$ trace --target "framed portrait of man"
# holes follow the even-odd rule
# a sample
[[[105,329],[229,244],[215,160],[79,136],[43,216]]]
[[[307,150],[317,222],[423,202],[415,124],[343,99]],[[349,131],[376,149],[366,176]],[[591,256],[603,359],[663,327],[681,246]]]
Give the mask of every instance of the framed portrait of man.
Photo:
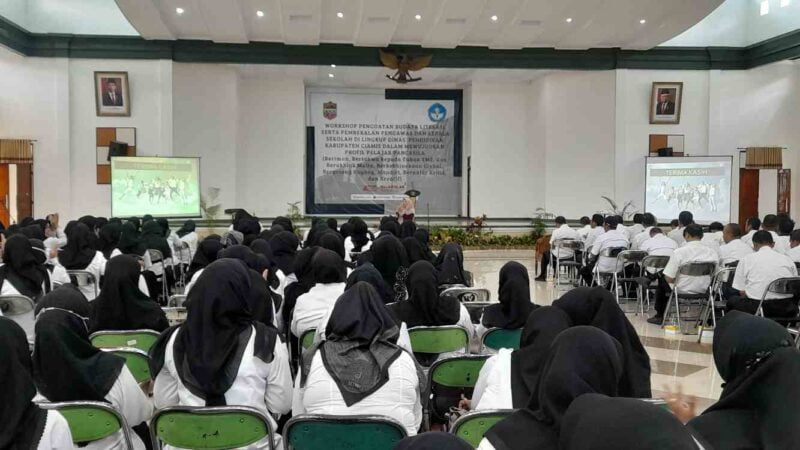
[[[128,76],[128,72],[94,72],[95,86],[96,106],[97,116],[122,116],[129,117],[131,109],[129,91]]]
[[[653,82],[652,85],[650,109],[650,124],[679,124],[680,120],[683,82]]]

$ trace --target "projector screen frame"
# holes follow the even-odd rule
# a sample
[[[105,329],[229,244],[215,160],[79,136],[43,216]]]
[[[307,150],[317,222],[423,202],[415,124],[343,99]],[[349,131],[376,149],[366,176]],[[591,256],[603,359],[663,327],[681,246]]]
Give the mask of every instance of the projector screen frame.
[[[729,176],[729,197],[728,220],[723,224],[731,223],[731,218],[733,214],[733,178],[734,174],[733,155],[705,155],[703,156],[686,156],[672,157],[646,156],[644,161],[645,167],[644,192],[644,206],[645,212],[651,212],[647,210],[647,193],[648,165],[651,160],[659,160],[662,162],[667,162],[671,160],[697,160],[701,162],[703,159],[710,160],[707,162],[714,162],[725,159],[729,160],[730,171]],[[698,220],[694,221],[701,225],[707,225],[714,221]],[[696,211],[691,211],[696,216]]]
[[[202,211],[201,200],[202,196],[201,192],[202,181],[201,160],[201,156],[159,156],[137,155],[135,156],[115,156],[110,158],[111,172],[110,195],[110,203],[111,217],[114,217],[113,214],[114,194],[113,189],[114,185],[113,180],[113,160],[119,158],[149,158],[172,159],[193,159],[197,160],[197,181],[198,203],[198,210],[196,215],[173,215],[151,214],[154,218],[179,219],[202,219],[203,209]]]

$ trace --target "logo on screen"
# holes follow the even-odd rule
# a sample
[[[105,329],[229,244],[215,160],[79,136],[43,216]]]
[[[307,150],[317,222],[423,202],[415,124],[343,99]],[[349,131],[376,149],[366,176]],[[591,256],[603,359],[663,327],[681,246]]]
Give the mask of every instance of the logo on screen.
[[[332,120],[337,117],[337,104],[334,102],[325,102],[323,105],[323,115],[325,119]]]
[[[429,119],[433,122],[441,122],[445,120],[447,114],[447,110],[442,104],[438,103],[433,103],[429,108],[427,113]]]

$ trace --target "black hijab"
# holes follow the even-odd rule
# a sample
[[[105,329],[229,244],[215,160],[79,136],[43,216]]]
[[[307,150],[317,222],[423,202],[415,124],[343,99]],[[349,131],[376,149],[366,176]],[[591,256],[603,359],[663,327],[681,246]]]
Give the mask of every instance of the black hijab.
[[[589,393],[581,396],[572,403],[563,419],[560,435],[560,449],[569,450],[609,450],[632,449],[682,450],[695,450],[699,448],[685,426],[672,414],[664,408],[635,399],[625,398],[612,398],[604,395]]]
[[[597,328],[588,326],[576,326],[561,332],[552,343],[539,379],[536,392],[531,398],[527,407],[514,413],[488,430],[485,436],[496,449],[507,450],[558,450],[559,432],[565,413],[574,400],[585,393],[602,393],[616,398],[620,379],[623,373],[623,354],[620,344],[612,337]]]
[[[250,214],[246,210],[240,209],[234,213],[232,223],[234,231],[239,231],[241,232],[240,228],[243,224],[243,222],[249,220],[256,218]]]
[[[262,230],[258,235],[258,239],[262,239],[268,242],[271,238],[284,230],[280,225],[272,225],[271,228]]]
[[[330,228],[327,225],[326,221],[320,218],[312,220],[312,226],[308,234],[304,243],[304,247],[310,247],[319,245],[318,239],[325,233],[331,232]]]
[[[404,221],[400,226],[400,233],[399,238],[402,239],[410,237],[414,237],[414,233],[415,233],[417,228],[414,221]]]
[[[437,258],[435,266],[439,272],[439,281],[440,285],[450,285],[455,284],[468,285],[466,275],[463,268],[463,250],[459,244],[450,242],[444,245]]]
[[[218,258],[218,254],[224,247],[220,240],[208,237],[199,243],[197,250],[190,264],[186,277],[191,280],[196,272],[204,268]]]
[[[233,245],[220,251],[218,255],[218,259],[225,258],[237,259],[244,262],[248,268],[253,270],[260,274],[265,270],[270,269],[270,264],[266,257],[255,253],[250,247],[242,245]]]
[[[369,231],[366,222],[359,218],[353,218],[353,228],[350,237],[354,247],[353,250],[355,252],[361,252],[363,248],[370,240],[368,233]]]
[[[3,265],[0,269],[4,279],[10,282],[18,292],[36,301],[37,297],[42,294],[42,286],[46,278],[46,270],[39,262],[28,238],[20,234],[9,237],[6,241],[3,250]]]
[[[569,316],[558,308],[551,306],[546,306],[535,309],[529,316],[523,330],[519,349],[512,352],[511,357],[511,378],[512,404],[515,409],[524,408],[536,390],[537,384],[551,345],[557,336],[572,325]]]
[[[432,263],[436,262],[436,257],[430,249],[429,244],[430,238],[428,230],[423,228],[419,228],[415,231],[414,236],[422,245],[426,255],[427,260],[428,260]]]
[[[156,219],[157,224],[158,224],[162,231],[162,235],[164,238],[168,238],[170,236],[171,232],[168,220],[165,218],[161,217]]]
[[[345,239],[351,235],[354,227],[352,223],[348,222],[344,222],[339,228],[339,232],[343,240],[344,239]]]
[[[95,401],[104,402],[109,390],[117,380],[125,362],[123,358],[100,350],[91,344],[87,326],[90,304],[79,290],[68,283],[60,287],[43,297],[37,305],[36,334],[33,358],[34,377],[39,391],[51,402],[75,401]]]
[[[395,218],[391,218],[382,222],[379,228],[382,237],[385,233],[390,234],[396,237],[400,237],[400,226]]]
[[[278,225],[282,227],[286,231],[290,232],[294,232],[294,228],[291,219],[283,216],[279,216],[273,220],[272,225]]]
[[[239,223],[238,227],[235,228],[235,231],[241,232],[244,237],[249,240],[251,240],[254,238],[250,236],[257,236],[261,231],[261,227],[258,219],[252,218],[242,219]]]
[[[403,351],[397,346],[399,330],[375,289],[367,283],[361,281],[341,295],[333,307],[325,332],[326,339],[319,347],[324,366],[336,384],[347,406],[352,406],[379,389],[389,381],[389,367]]]
[[[141,220],[137,217],[132,217],[128,219],[128,223],[129,222],[134,225],[134,230],[137,234],[136,234],[138,238],[138,233],[141,231],[141,224],[142,224]]]
[[[144,255],[144,247],[140,241],[136,223],[132,221],[128,221],[122,225],[120,237],[117,246],[121,253],[126,254],[133,254],[141,256]]]
[[[409,264],[405,249],[399,239],[391,235],[381,235],[372,245],[370,251],[372,255],[372,262],[375,267],[382,275],[387,285],[393,288],[396,294],[401,286],[397,286],[397,275],[400,268],[408,268]]]
[[[292,266],[299,244],[299,239],[294,233],[287,231],[276,233],[269,241],[270,246],[272,249],[274,258],[278,268],[286,275],[291,274]]]
[[[484,327],[489,328],[497,327],[505,329],[516,329],[522,327],[533,310],[539,306],[532,303],[530,297],[530,283],[528,271],[522,264],[511,260],[501,268],[499,276],[499,304],[490,305],[484,309],[482,321]]]
[[[553,306],[559,307],[569,315],[574,325],[590,325],[601,329],[616,339],[622,345],[625,356],[625,373],[622,378],[620,386],[620,396],[642,398],[651,398],[651,379],[650,358],[640,340],[636,331],[608,290],[600,287],[591,288],[585,287],[579,287],[568,292],[559,299],[553,302]]]
[[[30,239],[37,239],[43,241],[47,238],[41,225],[35,223],[22,228],[22,233],[26,235]]]
[[[384,303],[388,303],[393,301],[393,293],[386,284],[380,273],[372,264],[368,262],[359,266],[351,272],[347,279],[345,290],[349,289],[359,282],[366,282],[373,286]]]
[[[452,434],[443,432],[425,432],[412,437],[403,438],[394,448],[394,450],[472,450],[473,448],[470,444]]]
[[[65,227],[65,232],[67,239],[67,244],[60,251],[58,255],[59,263],[68,270],[83,270],[87,268],[97,254],[93,242],[93,233],[84,223],[78,222],[71,222]]]
[[[100,294],[91,304],[92,308],[89,327],[92,332],[104,330],[122,330],[149,329],[159,331],[165,330],[169,325],[164,312],[159,306],[140,290],[138,286],[141,269],[139,262],[133,257],[128,255],[118,255],[108,261],[102,282]]]
[[[95,220],[95,230],[100,230],[101,228],[109,223],[109,220],[105,217],[97,217]]]
[[[319,237],[318,241],[318,245],[323,248],[333,251],[339,255],[343,260],[345,257],[345,252],[343,239],[341,237],[338,233],[332,231],[323,234]]]
[[[254,328],[256,333],[254,353],[256,357],[267,363],[272,361],[277,334],[275,329],[258,322],[253,318],[249,298],[252,294],[251,278],[247,268],[241,262],[229,259],[221,259],[210,264],[203,272],[190,292],[186,303],[187,311],[187,321],[179,327],[173,346],[175,364],[180,379],[190,392],[206,401],[206,406],[226,406],[224,395],[235,381],[244,352]],[[156,345],[153,352],[156,370],[160,369],[159,355],[161,346]]]
[[[97,228],[96,218],[95,217],[90,215],[85,215],[87,216],[79,217],[78,222],[83,224],[87,226],[92,233],[94,233]]]
[[[430,326],[453,325],[459,321],[461,305],[457,299],[453,297],[440,298],[438,292],[437,272],[430,262],[420,261],[410,267],[406,281],[409,293],[409,299],[388,306],[400,321],[405,322],[409,328],[417,326]]]
[[[800,373],[800,352],[793,347],[793,339],[784,327],[773,321],[733,310],[720,320],[714,334],[713,351],[716,368],[725,382],[719,401],[687,424],[717,449],[796,449],[800,440],[800,412],[797,408],[797,400],[800,396],[798,377]]]
[[[341,257],[331,250],[320,248],[313,257],[311,261],[311,267],[315,284],[345,283],[347,277],[345,264]]]
[[[156,250],[160,251],[165,259],[171,257],[172,255],[171,249],[164,236],[164,232],[159,223],[154,220],[149,221],[144,223],[140,239],[141,244],[148,250]]]
[[[4,317],[0,317],[0,399],[0,424],[0,448],[11,450],[36,450],[45,428],[47,412],[36,405],[33,400],[37,393],[32,374],[32,365],[26,333],[16,322]]]
[[[184,222],[183,226],[176,231],[179,238],[183,237],[190,233],[194,232],[196,229],[196,223],[192,220],[188,220]]]
[[[407,257],[410,264],[412,264],[418,261],[429,261],[427,255],[423,246],[418,240],[413,237],[407,237],[402,239],[402,243],[406,251]]]
[[[285,323],[291,323],[294,307],[298,298],[309,291],[315,285],[313,269],[311,262],[314,256],[319,251],[320,247],[311,247],[299,251],[293,260],[289,273],[293,273],[297,279],[297,281],[286,286],[284,290],[284,301],[282,311],[282,315]]]
[[[100,249],[106,258],[109,259],[114,249],[118,246],[122,232],[122,224],[114,222],[110,222],[102,227],[99,232],[99,243]]]

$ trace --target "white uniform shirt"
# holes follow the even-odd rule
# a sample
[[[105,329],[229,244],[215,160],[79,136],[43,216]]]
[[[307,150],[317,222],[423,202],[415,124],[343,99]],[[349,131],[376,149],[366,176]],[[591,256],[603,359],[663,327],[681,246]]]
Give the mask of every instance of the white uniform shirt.
[[[651,226],[643,229],[643,230],[632,237],[631,242],[631,250],[641,250],[642,243],[650,239],[650,232],[654,227]]]
[[[91,273],[94,277],[97,284],[97,292],[99,295],[100,285],[100,277],[104,274],[107,261],[102,252],[97,251],[94,257],[86,268],[80,269]],[[87,300],[92,301],[96,297],[95,292],[95,285],[91,283],[82,284],[79,286],[79,290],[86,296]],[[57,259],[53,261],[60,265]]]
[[[354,248],[354,245],[350,236],[349,236],[344,240],[345,258],[344,258],[346,262],[352,262],[350,255]],[[370,249],[372,244],[372,240],[368,240],[367,243],[362,246],[360,252],[364,252]]]
[[[684,244],[686,242],[683,235],[685,227],[679,227],[669,232],[667,236],[672,239],[680,246]]]
[[[642,243],[638,250],[647,251],[648,255],[661,256],[672,256],[677,247],[677,243],[662,233],[659,233],[650,238]]]
[[[734,239],[729,242],[720,246],[719,255],[721,264],[726,265],[736,261],[739,261],[748,255],[753,253],[752,247],[744,242],[740,239]]]
[[[44,428],[36,450],[72,450],[77,447],[73,445],[71,432],[67,421],[60,413],[54,410],[48,410],[46,413],[46,420]]]
[[[344,293],[345,283],[335,283],[323,284],[317,283],[306,293],[298,297],[293,314],[291,326],[291,332],[298,338],[309,329],[317,327],[333,307],[337,299]]]
[[[798,247],[791,248],[786,254],[792,261],[796,262],[800,262],[800,246],[796,246]]]
[[[490,357],[485,363],[480,372],[475,387],[471,401],[472,410],[503,409],[513,409],[513,402],[511,384],[511,355],[513,350],[504,348],[499,350],[497,355]]]
[[[724,243],[723,234],[720,230],[719,232],[712,232],[704,233],[701,243],[702,243],[712,249],[718,253],[720,248]]]
[[[620,247],[628,248],[629,242],[625,232],[617,230],[609,230],[598,237],[595,241],[591,251],[593,255],[597,256],[606,249]],[[599,256],[597,264],[597,269],[601,272],[614,272],[617,268],[617,257],[611,257]]]
[[[741,240],[753,249],[753,237],[757,230],[751,230],[741,237]]]
[[[788,253],[791,248],[790,241],[790,236],[782,236],[778,235],[777,238],[774,234],[773,237],[775,243],[774,250],[779,253],[785,255]]]
[[[276,339],[272,361],[269,364],[254,356],[254,348],[255,330],[253,330],[242,357],[234,382],[225,394],[226,405],[239,405],[252,407],[259,410],[269,418],[273,429],[277,429],[277,425],[270,413],[285,414],[291,410],[292,396],[292,380],[287,347],[280,339]],[[205,400],[192,394],[185,386],[179,376],[175,365],[173,349],[178,330],[172,334],[167,344],[164,359],[164,365],[155,380],[153,399],[156,408],[180,405],[185,406],[205,406]],[[268,449],[268,442],[264,440],[247,447],[249,449]],[[275,434],[276,443],[281,443],[280,436]]]
[[[585,241],[585,248],[587,249],[594,244],[594,243],[599,236],[605,233],[605,231],[602,225],[592,228]]]
[[[737,290],[746,292],[748,298],[757,300],[761,299],[769,284],[773,281],[780,278],[797,276],[797,270],[795,264],[788,256],[780,254],[768,246],[764,246],[757,251],[741,259],[737,267],[732,286]],[[771,293],[765,298],[772,299],[792,297],[790,295],[775,294]]]
[[[389,380],[376,391],[353,405],[347,406],[335,382],[325,368],[319,351],[313,357],[304,389],[300,387],[300,374],[297,375],[292,409],[293,415],[304,414],[321,414],[346,416],[357,415],[379,415],[388,416],[404,426],[409,437],[416,434],[422,420],[422,409],[419,388],[420,382],[412,356],[404,352],[388,367]]]
[[[688,241],[685,245],[675,250],[663,272],[666,277],[675,278],[677,277],[679,267],[685,264],[695,262],[709,262],[718,263],[718,256],[716,252],[704,245],[699,241]],[[711,276],[687,276],[683,275],[680,278],[677,288],[679,293],[692,294],[697,294],[705,292],[710,284]]]
[[[553,230],[550,240],[553,253],[553,256],[561,259],[574,257],[574,251],[571,249],[563,248],[555,249],[555,243],[556,241],[568,239],[573,240],[578,240],[580,238],[577,232],[566,224],[564,224]]]
[[[591,225],[586,225],[581,228],[577,230],[577,232],[581,240],[585,241],[592,230],[592,229]]]
[[[628,238],[632,241],[634,237],[641,233],[645,228],[642,224],[638,223],[635,223],[629,227],[627,227]]]

